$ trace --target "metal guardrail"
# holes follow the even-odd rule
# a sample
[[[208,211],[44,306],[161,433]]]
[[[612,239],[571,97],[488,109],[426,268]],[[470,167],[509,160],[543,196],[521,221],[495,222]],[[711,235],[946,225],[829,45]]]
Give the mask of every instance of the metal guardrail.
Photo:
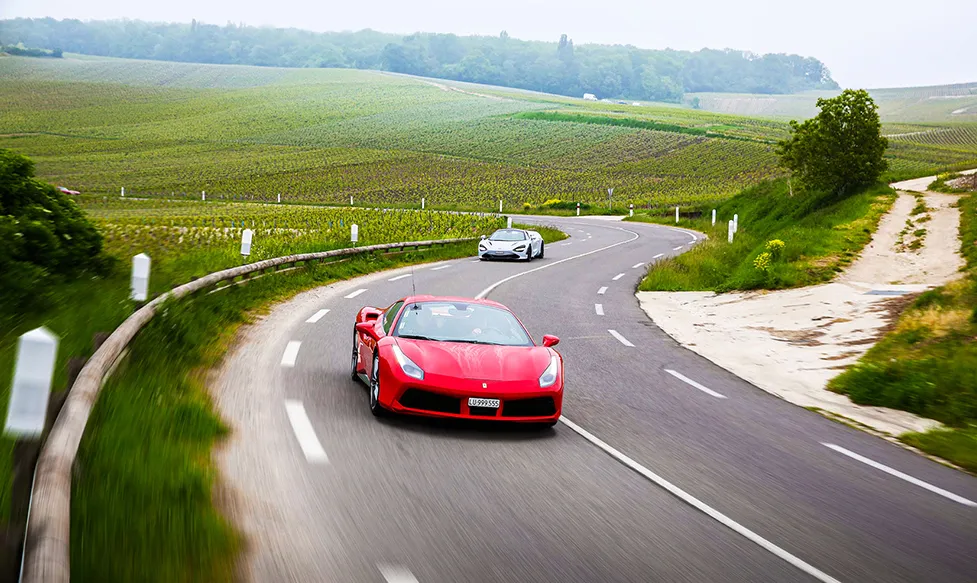
[[[168,300],[187,296],[214,286],[218,283],[272,269],[291,267],[298,263],[318,261],[364,253],[381,252],[389,253],[475,240],[470,237],[439,240],[384,244],[294,255],[270,259],[209,274],[154,298],[131,315],[110,335],[87,362],[71,387],[63,406],[43,446],[36,466],[24,548],[23,583],[68,583],[70,576],[70,503],[72,468],[88,419],[105,379],[139,330],[151,320],[160,306]]]

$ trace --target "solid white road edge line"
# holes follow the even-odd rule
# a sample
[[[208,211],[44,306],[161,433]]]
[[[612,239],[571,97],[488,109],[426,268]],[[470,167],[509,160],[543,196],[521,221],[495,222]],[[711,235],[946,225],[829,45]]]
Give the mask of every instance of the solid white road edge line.
[[[350,299],[354,298],[363,293],[367,291],[367,289],[363,288],[361,288],[343,297],[347,298],[345,299]]]
[[[623,344],[629,347],[634,347],[635,345],[630,342],[619,333],[615,330],[608,330],[609,333]]]
[[[387,279],[387,281],[392,282],[407,278],[412,276],[413,275],[409,273],[407,274],[406,274]]]
[[[634,235],[629,239],[590,251],[545,264],[540,267],[524,271],[510,276],[496,282],[486,288],[476,295],[474,299],[483,299],[492,291],[497,287],[502,284],[527,274],[532,273],[555,266],[568,261],[587,256],[609,249],[632,242],[640,237],[638,233],[621,228],[613,227],[613,229]]]
[[[834,444],[822,442],[822,445],[858,461],[889,474],[944,497],[964,505],[972,507],[977,507],[977,503],[935,486],[892,468]]]
[[[623,277],[624,277],[625,273],[621,273],[612,278],[613,281],[616,281]]]
[[[639,263],[632,266],[632,269],[636,269],[641,267],[645,264],[643,263]]]
[[[659,253],[653,257],[653,259],[657,259],[663,257],[664,255],[663,253]]]
[[[408,569],[399,566],[385,565],[378,564],[377,567],[387,583],[418,583],[418,581]]]
[[[312,324],[316,323],[330,311],[329,309],[322,309],[316,312],[316,313],[306,320],[306,323],[312,323]]]
[[[599,295],[604,295],[608,288],[605,286],[601,287],[600,287],[597,293]]]
[[[683,246],[677,246],[679,247],[675,247],[674,246],[673,251],[677,251],[681,249],[682,249]]]
[[[435,267],[430,269],[431,271],[435,271],[448,268],[452,266],[450,265],[442,265],[444,266]]]
[[[281,366],[288,367],[294,367],[301,344],[301,341],[289,341],[284,351],[281,361]]]
[[[597,315],[599,315],[603,316],[604,312],[602,304],[598,303],[596,304],[595,305],[595,310]]]
[[[293,400],[285,400],[285,406],[288,417],[300,446],[307,460],[311,463],[328,463],[328,458],[317,437],[301,401]]]
[[[724,395],[714,391],[685,376],[678,372],[670,369],[665,369],[665,372],[699,390],[717,398],[725,399],[728,398]]]
[[[562,415],[559,420],[585,439],[640,475],[653,482],[686,503],[780,558],[806,573],[825,583],[840,583],[840,581],[823,572],[738,523],[641,465],[621,452],[617,450]]]

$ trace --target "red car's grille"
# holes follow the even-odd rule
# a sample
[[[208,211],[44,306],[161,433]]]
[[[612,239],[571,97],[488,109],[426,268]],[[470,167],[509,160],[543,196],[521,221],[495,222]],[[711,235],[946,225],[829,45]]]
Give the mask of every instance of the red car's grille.
[[[492,417],[496,416],[498,410],[496,408],[488,407],[469,407],[469,411],[470,415],[475,416],[481,416]]]
[[[553,416],[556,412],[555,404],[552,397],[534,397],[534,398],[511,400],[503,401],[502,417],[546,417]]]
[[[461,400],[458,398],[414,388],[408,388],[398,400],[402,406],[413,409],[434,412],[460,414],[461,410]]]

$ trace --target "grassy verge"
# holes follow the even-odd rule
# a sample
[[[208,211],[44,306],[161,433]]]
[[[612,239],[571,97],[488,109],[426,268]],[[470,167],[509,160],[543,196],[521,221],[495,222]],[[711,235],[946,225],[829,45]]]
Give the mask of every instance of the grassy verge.
[[[749,188],[718,207],[716,227],[711,225],[711,212],[702,212],[700,217],[683,221],[678,225],[707,233],[709,238],[682,255],[659,262],[651,269],[638,288],[645,291],[776,289],[809,285],[828,281],[855,258],[874,233],[880,219],[890,207],[895,198],[893,191],[883,185],[840,200],[818,193],[791,192],[786,181],[772,181]],[[631,220],[654,222],[674,225],[674,214],[669,218],[637,214]],[[727,243],[727,222],[737,214],[739,227],[732,244]]]
[[[232,581],[240,537],[215,506],[214,488],[217,477],[210,449],[229,432],[214,410],[202,372],[218,363],[236,330],[253,311],[305,289],[410,262],[429,261],[473,255],[471,242],[391,257],[373,255],[333,264],[315,264],[303,270],[261,278],[248,284],[170,304],[137,336],[125,361],[105,387],[95,407],[79,452],[72,501],[72,577],[85,581]]]
[[[866,353],[859,362],[829,383],[829,389],[848,395],[856,403],[901,409],[944,422],[949,428],[920,434],[914,433],[900,436],[903,441],[931,454],[943,457],[973,472],[977,472],[977,340],[977,193],[960,200],[962,251],[967,263],[965,274],[962,278],[921,295],[901,316],[892,332]]]
[[[556,228],[546,226],[534,225],[518,224],[514,222],[512,227],[516,228],[534,230],[542,236],[544,243],[549,243],[559,241],[567,238],[568,235]]]
[[[963,174],[951,172],[940,174],[927,188],[931,191],[958,194],[972,192],[973,189],[964,188],[951,186],[947,183],[960,178],[964,175]]]

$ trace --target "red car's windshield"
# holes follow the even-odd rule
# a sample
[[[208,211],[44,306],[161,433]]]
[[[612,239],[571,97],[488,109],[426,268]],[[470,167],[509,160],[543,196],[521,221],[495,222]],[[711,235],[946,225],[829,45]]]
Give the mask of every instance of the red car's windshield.
[[[475,303],[431,301],[413,303],[406,305],[392,334],[399,337],[426,340],[514,346],[533,346],[532,340],[517,319],[509,312],[503,309]]]

